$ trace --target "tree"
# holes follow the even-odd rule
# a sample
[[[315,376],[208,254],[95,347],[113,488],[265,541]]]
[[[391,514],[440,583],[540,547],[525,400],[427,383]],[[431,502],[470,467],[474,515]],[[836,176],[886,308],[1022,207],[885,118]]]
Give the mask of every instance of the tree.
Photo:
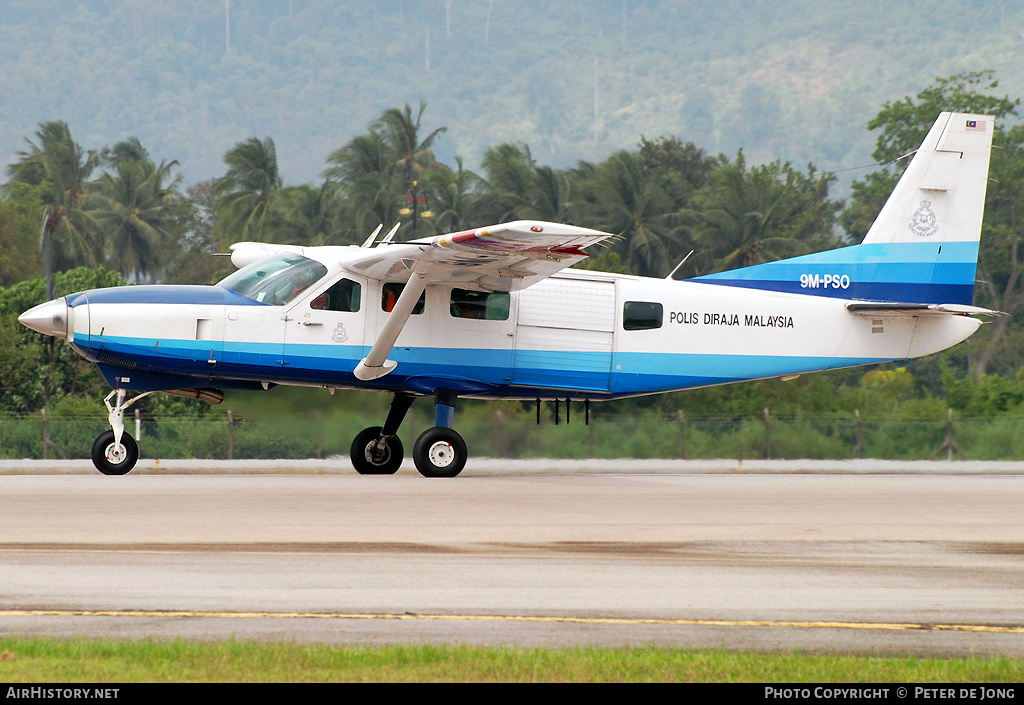
[[[979,305],[995,308],[1009,315],[997,318],[968,342],[968,368],[977,379],[986,374],[996,362],[1002,373],[1012,372],[1024,362],[1020,352],[1024,336],[1012,316],[1024,303],[1024,250],[1021,246],[1022,227],[1019,211],[1024,195],[1024,132],[1018,127],[1007,130],[999,119],[1015,115],[1020,100],[990,95],[999,86],[991,71],[976,71],[938,79],[912,99],[908,97],[894,103],[886,103],[867,127],[880,130],[873,157],[891,168],[869,174],[864,181],[853,183],[853,196],[842,216],[842,223],[852,238],[859,240],[865,235],[907,165],[908,160],[893,161],[909,153],[921,143],[938,114],[949,110],[993,115],[996,120],[978,268],[978,281],[975,297]]]
[[[214,183],[214,193],[218,198],[219,228],[223,239],[263,241],[268,235],[273,236],[273,205],[283,183],[279,172],[275,144],[269,136],[262,141],[254,137],[237,144],[225,154],[224,160],[228,167],[226,174]]]
[[[828,199],[828,188],[834,177],[817,173],[811,165],[806,176],[787,163],[777,162],[748,170],[741,151],[735,162],[713,172],[709,183],[694,196],[694,210],[690,215],[696,241],[705,248],[697,261],[703,273],[746,267],[835,245],[834,229],[839,204]]]
[[[41,194],[44,207],[40,237],[46,290],[53,299],[56,295],[54,272],[79,264],[97,264],[96,254],[100,249],[99,232],[95,223],[85,209],[85,199],[91,174],[103,159],[103,153],[92,150],[86,152],[73,140],[68,125],[62,121],[40,123],[35,142],[26,138],[29,150],[17,153],[19,160],[6,168],[11,180],[42,187]]]
[[[856,241],[861,240],[885,203],[909,162],[912,152],[921,144],[938,115],[944,111],[969,112],[992,115],[999,118],[1014,114],[1021,100],[1010,100],[1008,96],[1000,98],[985,94],[999,87],[991,70],[961,73],[947,78],[937,78],[934,84],[926,88],[916,96],[917,102],[908,97],[894,103],[886,102],[876,116],[868,124],[868,130],[880,130],[872,157],[885,168],[870,174],[862,181],[855,181],[852,185],[853,195],[847,208],[842,215],[842,222],[848,234]],[[993,145],[999,144],[998,134]]]
[[[679,218],[682,202],[664,188],[662,180],[645,175],[639,155],[626,151],[618,151],[596,166],[580,165],[575,171],[582,199],[576,212],[578,224],[616,234],[620,242],[611,245],[628,271],[645,276],[664,276],[668,274],[684,246],[685,231]]]
[[[341,191],[338,185],[327,180],[319,189],[309,184],[282,189],[278,203],[278,214],[277,239],[303,245],[313,246],[343,244],[341,236],[340,216],[343,205],[340,197]]]
[[[422,116],[427,102],[421,101],[418,113],[414,121],[408,103],[402,109],[392,108],[384,112],[373,125],[370,130],[379,134],[387,148],[391,163],[390,171],[393,173],[400,191],[404,193],[411,189],[413,181],[420,179],[423,173],[437,164],[432,151],[433,144],[447,128],[441,127],[434,130],[424,138],[420,138]]]
[[[164,283],[213,284],[234,270],[228,257],[213,256],[219,251],[217,231],[216,198],[213,193],[213,180],[208,180],[189,187],[174,212],[175,223],[171,230],[175,237],[162,243],[158,259],[162,266],[161,278]]]
[[[483,163],[486,175],[487,210],[492,222],[502,222],[514,219],[532,219],[561,222],[571,220],[573,216],[573,205],[571,201],[573,189],[573,179],[569,173],[544,166],[537,165],[528,146],[524,144],[503,143],[486,151]]]
[[[480,200],[481,179],[474,173],[465,169],[462,157],[456,157],[457,169],[437,167],[426,174],[427,187],[435,213],[435,226],[439,232],[452,232],[475,226],[478,221],[478,211]]]
[[[23,280],[43,276],[40,262],[38,233],[43,211],[43,207],[41,195],[42,187],[19,182],[11,182],[7,187],[5,196],[0,199],[0,253],[4,253],[0,260],[0,286],[9,286]]]
[[[177,186],[180,182],[180,175],[172,177],[171,171],[177,162],[163,162],[158,166],[145,157],[145,152],[135,139],[134,144],[141,149],[123,153],[114,162],[114,172],[105,172],[96,185],[94,194],[89,197],[90,213],[105,235],[108,262],[125,276],[131,274],[137,281],[146,276],[153,278],[158,268],[157,257],[161,242],[170,239],[177,205]]]

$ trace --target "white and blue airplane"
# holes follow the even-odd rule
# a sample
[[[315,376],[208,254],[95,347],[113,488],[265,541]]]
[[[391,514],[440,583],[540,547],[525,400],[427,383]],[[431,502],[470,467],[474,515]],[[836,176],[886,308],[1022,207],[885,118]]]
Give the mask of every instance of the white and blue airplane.
[[[393,474],[405,453],[397,432],[415,397],[434,396],[436,425],[419,436],[412,453],[417,469],[427,477],[456,477],[465,465],[468,448],[452,425],[457,398],[559,400],[590,402],[768,378],[790,379],[807,372],[915,358],[946,349],[973,334],[990,311],[972,305],[994,119],[990,115],[940,114],[862,244],[680,281],[568,269],[609,234],[567,225],[523,220],[399,244],[391,241],[397,227],[375,244],[380,228],[361,246],[309,247],[246,242],[233,245],[231,260],[240,269],[214,286],[148,285],[82,291],[25,311],[19,321],[38,332],[65,339],[79,354],[96,363],[113,390],[105,399],[111,427],[92,446],[93,463],[103,474],[129,473],[138,459],[137,443],[124,431],[123,412],[137,400],[157,390],[219,403],[225,389],[266,389],[278,385],[385,391],[395,395],[384,424],[364,429],[351,444],[351,461],[360,474]]]

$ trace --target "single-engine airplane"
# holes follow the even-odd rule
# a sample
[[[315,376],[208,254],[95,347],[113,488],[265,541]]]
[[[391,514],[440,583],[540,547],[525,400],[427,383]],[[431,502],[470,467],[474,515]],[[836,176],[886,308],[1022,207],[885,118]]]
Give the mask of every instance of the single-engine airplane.
[[[405,451],[396,433],[415,397],[434,396],[436,425],[419,435],[412,453],[417,469],[427,477],[455,477],[467,462],[467,445],[452,427],[457,398],[555,400],[590,402],[765,378],[791,378],[808,372],[920,357],[948,348],[974,333],[989,310],[972,305],[994,119],[990,115],[940,114],[861,244],[681,281],[567,269],[610,234],[567,225],[525,220],[401,243],[391,241],[397,227],[375,243],[380,227],[360,246],[307,247],[248,242],[233,244],[231,260],[240,269],[214,286],[147,285],[83,291],[36,306],[18,319],[36,331],[66,340],[79,354],[96,363],[113,390],[105,399],[111,429],[98,437],[92,448],[93,463],[104,474],[127,474],[138,461],[137,443],[124,431],[123,412],[137,400],[157,390],[219,403],[225,389],[267,389],[277,384],[386,391],[395,395],[383,425],[364,429],[350,446],[353,465],[360,474],[392,474],[398,470]]]

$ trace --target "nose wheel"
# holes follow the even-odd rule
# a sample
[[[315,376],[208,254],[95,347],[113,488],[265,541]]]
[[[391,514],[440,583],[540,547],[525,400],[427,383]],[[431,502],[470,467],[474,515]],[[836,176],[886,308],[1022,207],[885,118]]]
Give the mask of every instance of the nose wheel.
[[[139,456],[138,446],[134,439],[127,433],[122,433],[119,443],[115,441],[115,434],[111,429],[99,435],[92,446],[91,457],[95,467],[102,473],[106,475],[123,475],[131,471],[136,464]]]
[[[126,390],[119,388],[111,391],[104,400],[108,413],[108,420],[112,429],[105,432],[96,439],[91,449],[91,457],[95,467],[104,475],[123,475],[131,471],[136,465],[139,455],[137,443],[129,434],[125,433],[123,419],[124,411],[136,402],[153,392],[144,392],[126,401]]]

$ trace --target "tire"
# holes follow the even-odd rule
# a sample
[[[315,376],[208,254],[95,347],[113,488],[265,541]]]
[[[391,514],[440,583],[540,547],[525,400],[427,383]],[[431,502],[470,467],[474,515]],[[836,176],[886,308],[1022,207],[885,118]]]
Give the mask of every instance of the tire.
[[[374,457],[375,445],[380,436],[382,427],[370,427],[359,433],[353,441],[350,452],[350,459],[357,472],[362,475],[391,475],[396,473],[400,467],[404,456],[404,446],[396,435],[387,439],[383,453],[381,457]]]
[[[124,475],[131,471],[136,465],[139,455],[138,447],[134,439],[127,433],[122,433],[120,448],[114,446],[114,434],[111,429],[98,436],[92,447],[91,455],[94,466],[104,475]]]
[[[416,441],[413,452],[414,461],[419,472],[425,477],[440,478],[455,478],[464,468],[468,455],[466,443],[458,433],[448,427],[434,427],[422,433]]]

